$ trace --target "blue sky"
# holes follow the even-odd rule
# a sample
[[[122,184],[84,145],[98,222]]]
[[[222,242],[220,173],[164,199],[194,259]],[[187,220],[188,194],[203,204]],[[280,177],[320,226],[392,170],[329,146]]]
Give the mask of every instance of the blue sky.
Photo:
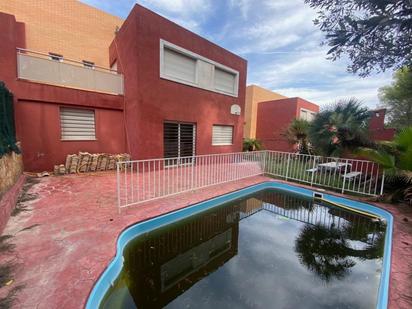
[[[319,46],[324,35],[311,23],[317,13],[301,0],[140,0],[138,3],[239,55],[248,60],[248,84],[256,84],[287,96],[299,96],[320,105],[331,103],[343,98],[356,97],[369,107],[374,108],[379,102],[377,94],[378,88],[391,82],[391,72],[362,78],[346,72],[345,58],[335,62],[326,59],[327,47]],[[83,0],[81,1],[115,15],[125,18],[136,1],[130,0]]]

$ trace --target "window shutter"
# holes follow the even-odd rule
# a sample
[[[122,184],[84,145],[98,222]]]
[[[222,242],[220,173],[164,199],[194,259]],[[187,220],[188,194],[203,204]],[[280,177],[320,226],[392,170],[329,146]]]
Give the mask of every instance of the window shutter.
[[[61,108],[60,111],[61,135],[62,140],[96,140],[95,131],[95,115],[93,110],[78,109],[68,108]]]
[[[235,94],[235,89],[236,75],[232,73],[222,70],[216,67],[215,70],[215,88],[216,90],[231,94]]]
[[[193,83],[197,82],[196,81],[196,60],[192,58],[167,48],[164,48],[164,60],[163,58],[164,65],[164,74],[174,78]]]
[[[231,126],[213,125],[212,140],[212,145],[232,145],[233,141],[233,126]]]
[[[184,157],[193,156],[195,152],[195,126],[192,124],[182,124],[184,123],[180,124],[180,148],[179,155],[180,157]]]
[[[164,123],[164,156],[165,158],[169,158],[178,157],[179,155],[179,127],[178,123]]]
[[[302,110],[301,108],[300,114],[300,118],[304,120],[308,120],[308,112],[306,110]]]

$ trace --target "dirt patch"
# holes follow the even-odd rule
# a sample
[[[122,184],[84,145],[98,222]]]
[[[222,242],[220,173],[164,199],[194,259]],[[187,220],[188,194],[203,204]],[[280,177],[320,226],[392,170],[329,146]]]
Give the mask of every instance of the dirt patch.
[[[25,211],[29,211],[29,206],[27,202],[35,200],[38,198],[38,194],[27,193],[29,192],[29,191],[32,187],[40,182],[40,179],[32,177],[28,177],[24,185],[18,198],[16,206],[13,210],[11,214],[11,216],[16,216],[20,213]]]
[[[25,285],[16,285],[15,280],[16,270],[19,266],[16,262],[16,256],[14,250],[16,246],[13,242],[13,239],[16,234],[32,230],[39,226],[39,224],[33,224],[23,228],[13,233],[14,235],[4,235],[0,236],[0,309],[11,308],[18,295],[18,293]],[[21,213],[31,211],[30,204],[29,202],[37,199],[39,195],[35,194],[29,193],[32,187],[42,181],[38,178],[28,177],[25,182],[18,198],[16,205],[11,214],[11,216],[16,217]]]

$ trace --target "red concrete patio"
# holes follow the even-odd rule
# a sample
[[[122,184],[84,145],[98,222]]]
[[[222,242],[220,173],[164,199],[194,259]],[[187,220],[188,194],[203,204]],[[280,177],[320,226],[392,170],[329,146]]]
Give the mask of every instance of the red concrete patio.
[[[36,199],[24,203],[31,210],[22,212],[17,216],[11,218],[3,234],[14,235],[9,241],[15,245],[14,250],[1,255],[0,262],[13,261],[17,265],[12,283],[8,286],[0,289],[0,298],[5,296],[8,291],[19,285],[23,285],[12,307],[19,308],[80,308],[84,306],[91,289],[99,276],[114,256],[117,237],[122,230],[131,224],[219,195],[271,179],[261,176],[247,178],[239,181],[231,182],[141,204],[124,210],[119,214],[116,206],[115,177],[114,173],[94,174],[43,178],[26,193],[38,195]],[[393,213],[395,217],[390,292],[390,308],[412,308],[412,208],[378,204]]]

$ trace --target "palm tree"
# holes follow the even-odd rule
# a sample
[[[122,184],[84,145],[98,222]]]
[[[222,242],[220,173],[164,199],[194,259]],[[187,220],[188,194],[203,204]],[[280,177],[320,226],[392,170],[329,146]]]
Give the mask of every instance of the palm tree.
[[[329,282],[332,278],[340,279],[344,278],[356,264],[356,258],[361,260],[370,259],[378,259],[383,256],[384,240],[384,230],[377,231],[373,243],[367,245],[362,248],[352,248],[349,240],[359,237],[348,234],[354,228],[341,230],[335,227],[327,227],[319,224],[313,225],[305,225],[295,241],[295,250],[301,263],[325,282]]]
[[[308,136],[310,124],[307,120],[301,119],[294,119],[290,124],[286,130],[284,135],[291,144],[296,145],[299,153],[302,154],[310,154],[310,146]]]
[[[243,141],[243,151],[258,151],[262,149],[262,145],[260,141],[257,139],[249,138],[245,138]]]
[[[325,156],[341,156],[345,153],[350,152],[359,147],[369,145],[368,130],[370,114],[367,108],[361,107],[361,103],[355,98],[339,101],[334,105],[329,107],[317,114],[311,124],[309,132],[310,140],[314,150]]]
[[[393,141],[389,141],[381,142],[374,147],[376,148],[359,148],[356,152],[357,154],[367,158],[379,164],[385,172],[386,178],[385,184],[390,188],[390,194],[388,194],[388,198],[393,201],[401,199],[407,199],[410,203],[412,200],[412,126],[404,129],[396,135]]]

